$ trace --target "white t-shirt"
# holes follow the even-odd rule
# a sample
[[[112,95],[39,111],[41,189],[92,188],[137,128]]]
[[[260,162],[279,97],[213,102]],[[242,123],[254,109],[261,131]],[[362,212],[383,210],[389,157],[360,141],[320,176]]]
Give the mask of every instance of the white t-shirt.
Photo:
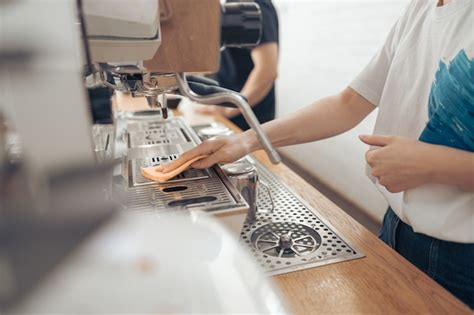
[[[413,138],[430,143],[448,146],[472,152],[474,151],[474,16],[474,0],[454,0],[440,7],[436,6],[437,0],[414,0],[392,29],[383,47],[350,85],[357,92],[379,108],[374,134],[395,135]],[[415,232],[422,233],[439,239],[463,243],[474,243],[474,193],[452,186],[436,184],[429,184],[400,193],[391,193],[376,182],[378,187],[402,221],[412,226]]]

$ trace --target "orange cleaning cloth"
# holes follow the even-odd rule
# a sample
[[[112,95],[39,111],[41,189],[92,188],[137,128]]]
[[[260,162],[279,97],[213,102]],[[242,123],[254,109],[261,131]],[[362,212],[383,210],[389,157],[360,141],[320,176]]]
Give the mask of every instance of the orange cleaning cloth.
[[[178,167],[172,171],[165,173],[161,172],[164,167],[163,165],[147,167],[145,168],[141,168],[141,172],[144,177],[150,180],[162,183],[180,174],[187,169],[190,165],[199,160],[208,156],[206,155],[202,155],[194,158],[185,162]]]

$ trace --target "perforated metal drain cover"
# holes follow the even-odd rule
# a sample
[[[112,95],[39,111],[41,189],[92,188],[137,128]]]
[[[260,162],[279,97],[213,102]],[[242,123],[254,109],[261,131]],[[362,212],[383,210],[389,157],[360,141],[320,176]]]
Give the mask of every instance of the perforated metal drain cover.
[[[265,182],[270,189],[271,197],[263,189],[258,195],[258,208],[263,210],[270,209],[273,198],[274,209],[272,213],[258,213],[256,220],[252,222],[246,221],[241,232],[241,241],[250,251],[260,265],[271,275],[276,275],[363,257],[365,256],[342,238],[335,228],[323,220],[321,215],[301,201],[289,188],[284,185],[269,171],[259,162],[249,159],[256,166],[261,180]]]

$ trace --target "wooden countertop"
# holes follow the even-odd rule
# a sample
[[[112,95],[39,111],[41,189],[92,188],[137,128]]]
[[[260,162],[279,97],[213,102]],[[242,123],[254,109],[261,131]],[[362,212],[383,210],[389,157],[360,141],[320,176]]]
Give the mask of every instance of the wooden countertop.
[[[386,245],[332,202],[283,164],[273,165],[262,151],[255,152],[255,157],[266,166],[305,201],[309,205],[318,210],[323,217],[337,229],[344,238],[365,254],[365,258],[294,272],[273,277],[274,281],[280,289],[290,312],[294,314],[332,314],[336,313],[349,314],[386,314],[395,313],[412,314],[473,314],[470,309],[430,278]],[[189,124],[203,124],[213,121],[218,121],[237,131],[239,130],[225,118],[199,115],[185,111],[182,115]]]

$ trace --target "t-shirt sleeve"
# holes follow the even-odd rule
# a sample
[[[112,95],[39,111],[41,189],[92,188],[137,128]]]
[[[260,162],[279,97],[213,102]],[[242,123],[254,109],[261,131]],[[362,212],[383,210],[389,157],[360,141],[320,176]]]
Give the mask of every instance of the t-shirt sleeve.
[[[275,42],[279,43],[278,42],[279,38],[278,22],[278,18],[276,10],[270,0],[261,0],[256,2],[260,7],[262,15],[262,35],[261,39],[260,44]]]
[[[375,106],[378,106],[384,89],[385,84],[399,40],[410,11],[410,5],[406,10],[404,15],[395,23],[386,39],[384,44],[380,50],[375,54],[366,66],[349,85],[355,91]]]

